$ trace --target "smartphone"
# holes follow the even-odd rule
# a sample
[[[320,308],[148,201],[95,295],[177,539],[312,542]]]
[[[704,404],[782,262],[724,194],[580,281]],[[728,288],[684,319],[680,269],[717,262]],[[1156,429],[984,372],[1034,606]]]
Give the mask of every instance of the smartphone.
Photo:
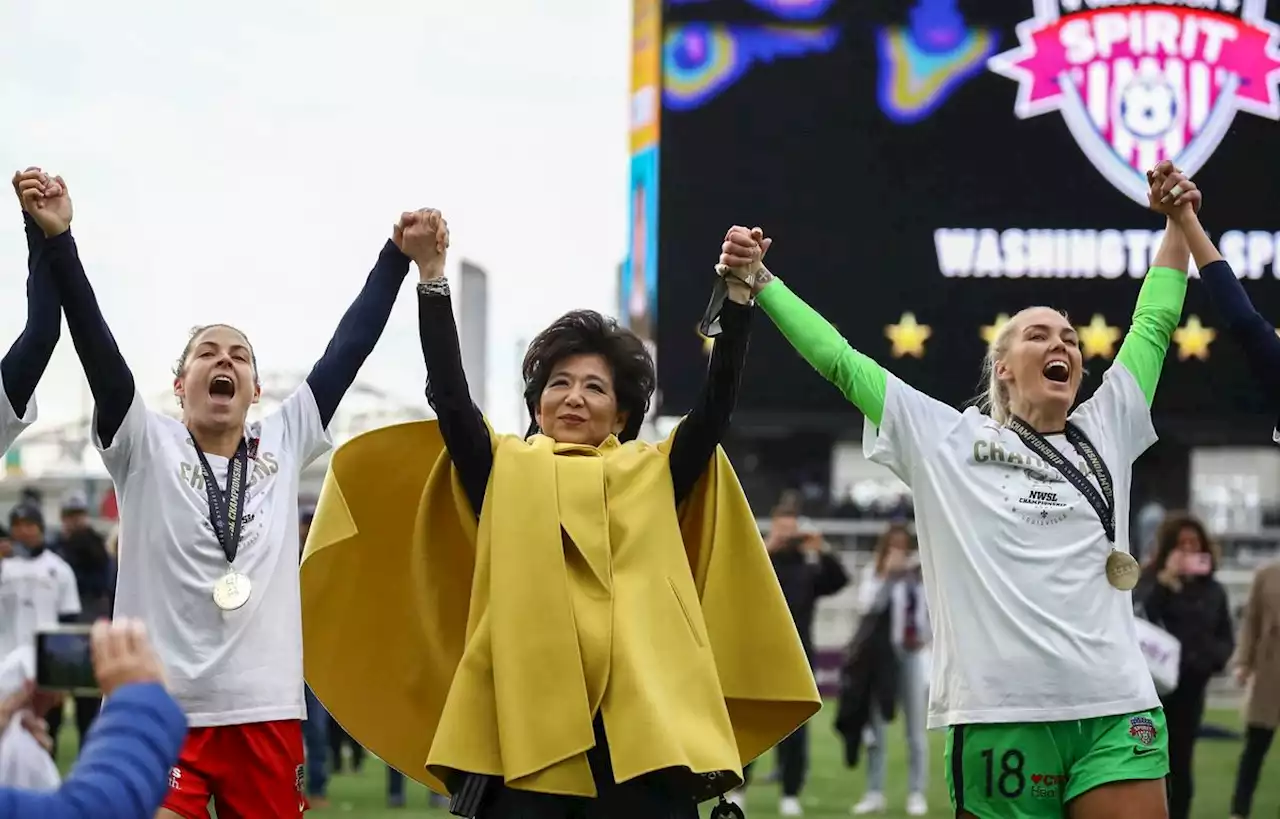
[[[1212,570],[1212,559],[1210,554],[1206,552],[1197,552],[1184,555],[1182,569],[1184,574],[1191,576],[1202,576],[1210,574]]]
[[[101,692],[95,676],[90,648],[90,625],[64,625],[51,628],[36,631],[36,687],[43,690],[64,692],[77,696],[99,696]]]

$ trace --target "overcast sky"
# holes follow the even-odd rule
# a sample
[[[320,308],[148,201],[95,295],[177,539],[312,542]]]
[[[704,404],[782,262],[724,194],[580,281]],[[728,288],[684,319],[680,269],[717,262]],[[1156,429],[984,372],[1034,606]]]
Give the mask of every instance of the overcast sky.
[[[75,203],[74,233],[108,322],[146,395],[168,389],[170,367],[195,323],[228,322],[247,331],[265,371],[306,372],[359,289],[400,211],[426,206],[443,208],[452,229],[452,255],[476,261],[490,271],[490,411],[500,426],[515,425],[515,344],[573,306],[614,311],[616,267],[625,253],[630,3],[595,0],[230,0],[208,5],[154,0],[25,0],[0,4],[6,47],[0,51],[0,168],[6,173],[33,163],[65,176]],[[412,270],[389,327],[361,378],[417,402],[424,371],[417,343]],[[24,322],[25,246],[15,200],[0,225],[0,349],[6,349]],[[65,421],[81,413],[84,379],[66,332],[37,393],[42,421]]]

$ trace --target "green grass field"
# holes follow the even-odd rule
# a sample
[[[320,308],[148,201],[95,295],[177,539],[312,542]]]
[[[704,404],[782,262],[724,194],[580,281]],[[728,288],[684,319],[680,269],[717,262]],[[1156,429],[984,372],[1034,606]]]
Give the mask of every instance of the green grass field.
[[[843,768],[835,733],[828,727],[835,710],[829,706],[816,719],[811,735],[813,763],[803,801],[807,816],[829,817],[848,816],[850,806],[862,795],[866,772]],[[361,819],[411,819],[415,817],[447,817],[446,811],[427,808],[428,793],[414,782],[408,784],[408,808],[390,809],[386,807],[386,768],[374,760],[366,762],[360,774],[342,773],[330,779],[330,808],[310,812],[316,817],[347,815]],[[1239,742],[1202,740],[1197,748],[1197,793],[1193,815],[1197,819],[1226,819],[1240,747]],[[1252,815],[1269,819],[1280,816],[1280,746],[1272,750],[1263,772]],[[905,817],[902,808],[905,798],[905,764],[901,729],[896,725],[890,732],[890,818]],[[932,732],[930,807],[930,816],[943,817],[951,815],[941,763],[943,732]],[[776,785],[756,784],[749,793],[747,812],[749,819],[764,819],[777,816],[778,791]],[[1239,722],[1238,712],[1230,710],[1211,711],[1206,721],[1225,727],[1235,728]],[[772,768],[772,759],[765,757],[756,776],[761,777]],[[64,747],[75,743],[74,730],[63,730]]]

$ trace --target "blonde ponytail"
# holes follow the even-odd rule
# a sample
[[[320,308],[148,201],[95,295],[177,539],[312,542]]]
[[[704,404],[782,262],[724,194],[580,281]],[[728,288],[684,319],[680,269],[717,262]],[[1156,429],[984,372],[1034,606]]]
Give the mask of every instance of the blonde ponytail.
[[[981,392],[976,400],[976,404],[981,411],[991,417],[997,423],[1004,426],[1010,418],[1010,398],[1007,384],[998,377],[996,369],[997,362],[1007,353],[1010,341],[1016,322],[1016,315],[1002,324],[997,330],[989,346],[983,362],[981,379],[979,385]]]

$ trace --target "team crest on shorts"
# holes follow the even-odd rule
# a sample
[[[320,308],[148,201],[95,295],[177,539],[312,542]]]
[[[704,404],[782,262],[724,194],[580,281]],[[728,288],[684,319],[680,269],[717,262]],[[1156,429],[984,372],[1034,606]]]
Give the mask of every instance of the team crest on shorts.
[[[1156,737],[1156,729],[1152,720],[1148,718],[1139,716],[1130,717],[1129,723],[1130,723],[1129,735],[1135,739],[1143,745],[1148,746],[1152,745]]]
[[[1147,204],[1145,171],[1166,158],[1189,175],[1198,172],[1219,145],[1239,110],[1280,121],[1280,27],[1265,18],[1266,0],[1033,0],[1035,17],[1017,25],[1018,47],[989,58],[988,69],[1019,82],[1014,112],[1021,120],[1058,110],[1086,156],[1112,185],[1142,205]]]

